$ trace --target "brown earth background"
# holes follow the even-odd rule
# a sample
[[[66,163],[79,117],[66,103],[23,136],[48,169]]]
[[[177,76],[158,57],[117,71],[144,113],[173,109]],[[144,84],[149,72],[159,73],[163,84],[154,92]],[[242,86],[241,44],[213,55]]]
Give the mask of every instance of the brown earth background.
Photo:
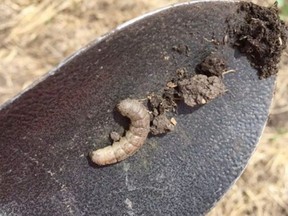
[[[147,12],[173,3],[184,2],[177,0],[161,0],[157,1],[147,0],[69,0],[0,0],[0,105],[14,96],[56,65],[66,57],[96,38],[112,29],[123,22]],[[213,216],[227,215],[231,216],[254,215],[260,216],[271,215],[288,215],[288,96],[288,78],[287,74],[288,54],[287,50],[283,55],[277,82],[277,87],[271,111],[270,119],[255,153],[251,159],[246,170],[241,177],[225,196],[208,215]],[[274,1],[252,1],[261,5],[271,5]]]

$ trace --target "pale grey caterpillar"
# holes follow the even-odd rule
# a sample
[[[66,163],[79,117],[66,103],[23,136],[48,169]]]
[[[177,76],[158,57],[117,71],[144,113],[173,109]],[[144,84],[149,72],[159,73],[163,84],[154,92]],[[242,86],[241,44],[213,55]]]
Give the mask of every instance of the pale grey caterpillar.
[[[146,107],[140,102],[136,100],[129,99],[125,99],[120,102],[117,107],[122,115],[128,117],[131,121],[130,126],[128,131],[126,131],[125,136],[121,137],[120,140],[115,142],[111,145],[95,151],[91,152],[90,157],[93,162],[99,165],[106,165],[115,163],[123,160],[134,154],[144,143],[150,130],[150,116]]]

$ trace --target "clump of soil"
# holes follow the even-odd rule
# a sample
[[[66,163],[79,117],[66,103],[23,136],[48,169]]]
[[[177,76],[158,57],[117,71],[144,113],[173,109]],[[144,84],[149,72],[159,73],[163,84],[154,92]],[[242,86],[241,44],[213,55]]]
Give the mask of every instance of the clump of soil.
[[[227,68],[224,60],[214,53],[206,57],[197,67],[197,72],[200,74],[188,75],[187,68],[180,68],[176,70],[176,73],[174,78],[167,82],[166,86],[160,95],[152,94],[148,96],[151,113],[151,121],[150,132],[155,135],[166,133],[175,129],[176,121],[175,119],[171,120],[166,115],[171,112],[175,112],[179,101],[184,101],[184,103],[191,107],[205,104],[214,99],[225,92],[225,86],[222,79],[223,75]]]
[[[203,62],[196,66],[196,72],[200,74],[203,74],[209,76],[222,76],[222,75],[226,70],[227,72],[227,66],[224,60],[221,58],[216,54],[209,54],[203,61]]]
[[[212,100],[221,94],[225,92],[225,86],[221,78],[220,78],[216,76],[207,77],[206,75],[199,74],[194,76],[193,76],[189,79],[185,79],[181,81],[178,82],[179,89],[182,94],[185,103],[189,106],[193,107],[193,106],[206,104],[208,101]]]
[[[155,135],[166,133],[172,131],[174,131],[175,127],[175,123],[174,125],[171,120],[169,120],[165,114],[161,114],[159,115],[154,117],[152,121],[152,126],[150,128],[150,132]]]
[[[258,70],[259,76],[261,78],[266,78],[277,73],[278,72],[277,65],[280,60],[281,53],[286,47],[287,36],[286,35],[287,28],[284,22],[279,19],[279,12],[276,4],[268,8],[259,6],[249,2],[240,2],[239,4],[238,14],[232,18],[229,18],[228,22],[228,26],[229,35],[232,39],[232,45],[238,48],[240,52],[245,54],[251,63],[252,66]]]
[[[173,94],[170,90],[169,97],[165,96],[165,92],[164,94],[160,96],[158,95],[152,94],[148,97],[150,106],[152,111],[151,114],[151,121],[150,132],[155,135],[166,133],[175,129],[175,125],[169,120],[167,116],[167,112],[169,112],[173,111],[176,106],[177,106],[173,98]]]

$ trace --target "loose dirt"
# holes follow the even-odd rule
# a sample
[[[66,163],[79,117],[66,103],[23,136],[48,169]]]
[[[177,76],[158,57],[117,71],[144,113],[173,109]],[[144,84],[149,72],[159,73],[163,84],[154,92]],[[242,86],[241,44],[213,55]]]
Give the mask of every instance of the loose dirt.
[[[166,86],[162,92],[158,96],[154,93],[148,96],[150,110],[152,110],[151,115],[151,133],[155,135],[166,133],[175,129],[175,126],[166,115],[177,110],[177,105],[180,101],[184,101],[185,104],[191,107],[199,105],[203,105],[207,103],[225,92],[225,86],[222,79],[223,75],[227,68],[226,65],[225,60],[216,54],[209,54],[197,67],[197,75],[194,70],[189,72],[186,68],[180,68],[176,70],[174,78],[167,82]],[[173,46],[174,51],[178,52],[180,51],[174,47],[179,47],[181,46]],[[183,45],[181,47],[185,47],[185,50],[189,50],[189,46]],[[186,51],[181,53],[187,55]]]
[[[260,78],[267,78],[277,73],[278,71],[278,63],[279,63],[282,51],[286,48],[287,36],[286,37],[287,29],[284,22],[280,20],[279,11],[276,4],[268,8],[259,6],[250,2],[240,2],[238,5],[237,15],[227,18],[229,36],[232,40],[231,45],[235,47],[248,58],[252,66],[257,69]]]

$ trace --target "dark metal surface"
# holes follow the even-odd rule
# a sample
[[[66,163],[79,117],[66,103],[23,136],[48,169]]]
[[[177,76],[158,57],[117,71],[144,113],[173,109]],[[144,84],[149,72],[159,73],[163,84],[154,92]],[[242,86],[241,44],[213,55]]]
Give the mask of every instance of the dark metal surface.
[[[235,4],[226,2],[212,2],[178,6],[165,10],[119,30],[97,43],[92,44],[68,60],[38,84],[24,93],[0,110],[0,215],[163,215],[201,215],[211,208],[237,178],[244,168],[259,139],[267,117],[274,86],[274,78],[259,81],[256,71],[251,68],[246,58],[228,46],[220,49],[209,41],[213,37],[221,41],[225,35],[223,28],[227,15],[235,13]],[[161,89],[178,68],[185,67],[191,71],[210,51],[216,51],[222,54],[228,62],[230,68],[238,72],[225,75],[225,83],[229,91],[206,105],[193,110],[180,106],[177,116],[177,130],[162,137],[150,137],[140,151],[127,160],[116,165],[100,168],[93,166],[87,158],[87,153],[92,150],[109,144],[108,135],[112,130],[118,130],[125,120],[113,111],[115,106],[120,100],[128,97],[137,98],[145,98],[147,93]],[[186,44],[190,49],[189,55],[184,55],[173,51],[172,47],[179,44]]]

